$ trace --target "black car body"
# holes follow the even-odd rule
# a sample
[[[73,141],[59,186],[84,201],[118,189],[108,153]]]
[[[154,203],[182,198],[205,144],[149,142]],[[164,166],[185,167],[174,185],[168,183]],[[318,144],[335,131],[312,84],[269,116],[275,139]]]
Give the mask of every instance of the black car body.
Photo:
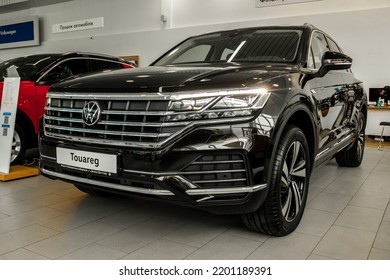
[[[251,28],[217,32],[190,38],[169,51],[149,67],[68,80],[55,85],[50,89],[40,138],[41,166],[42,175],[71,182],[86,193],[99,194],[114,192],[156,198],[203,209],[216,213],[242,214],[243,221],[251,229],[279,236],[290,233],[297,227],[305,207],[310,175],[313,169],[335,157],[339,164],[345,166],[359,166],[363,158],[365,121],[367,114],[366,95],[360,81],[355,79],[350,69],[352,61],[327,34],[306,23],[304,26]]]

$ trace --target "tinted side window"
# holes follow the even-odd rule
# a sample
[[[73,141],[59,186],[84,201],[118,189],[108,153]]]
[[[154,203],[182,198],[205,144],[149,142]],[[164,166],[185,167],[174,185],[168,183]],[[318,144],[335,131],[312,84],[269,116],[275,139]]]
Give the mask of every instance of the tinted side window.
[[[70,59],[72,60],[68,60],[60,64],[59,66],[63,67],[61,68],[69,69],[73,75],[76,75],[88,72],[88,60],[86,59]]]
[[[97,64],[97,69],[98,71],[109,70],[120,69],[124,68],[120,63],[112,62],[113,61],[99,60],[95,60]]]
[[[321,68],[322,58],[325,52],[330,51],[330,49],[324,35],[322,33],[316,32],[313,35],[311,45],[310,52],[308,60],[308,68],[312,68],[317,69]]]
[[[50,82],[57,82],[69,77],[80,74],[88,72],[88,61],[85,59],[71,59],[73,60],[68,60],[61,63],[52,69],[43,77],[42,77],[41,81]]]

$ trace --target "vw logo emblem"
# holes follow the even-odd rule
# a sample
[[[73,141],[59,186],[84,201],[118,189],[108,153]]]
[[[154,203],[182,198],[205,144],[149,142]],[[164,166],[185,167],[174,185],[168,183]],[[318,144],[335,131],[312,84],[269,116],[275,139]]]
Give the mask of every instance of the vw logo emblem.
[[[94,125],[100,120],[101,110],[99,103],[94,101],[89,101],[91,102],[86,103],[83,109],[82,116],[84,123],[89,126],[93,126]]]

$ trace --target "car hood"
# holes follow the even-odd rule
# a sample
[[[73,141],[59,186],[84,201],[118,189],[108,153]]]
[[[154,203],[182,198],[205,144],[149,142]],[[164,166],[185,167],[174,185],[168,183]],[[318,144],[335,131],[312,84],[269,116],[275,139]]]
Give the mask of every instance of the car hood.
[[[172,67],[152,66],[143,68],[119,70],[91,75],[70,78],[51,87],[51,91],[58,92],[72,92],[117,93],[121,92],[128,93],[139,93],[174,92],[200,90],[208,90],[228,88],[238,88],[247,87],[255,84],[262,83],[293,72],[297,72],[297,67],[290,65],[267,65],[253,65],[247,66],[237,65],[226,67],[212,66],[191,66]]]

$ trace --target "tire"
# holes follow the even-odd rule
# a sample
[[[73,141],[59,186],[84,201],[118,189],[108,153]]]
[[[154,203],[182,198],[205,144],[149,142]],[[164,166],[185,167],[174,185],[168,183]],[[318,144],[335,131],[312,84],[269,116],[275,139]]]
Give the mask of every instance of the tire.
[[[93,196],[106,197],[110,196],[110,193],[104,191],[93,189],[95,188],[91,188],[85,185],[78,184],[74,184],[75,187],[81,191],[88,194]]]
[[[11,154],[11,162],[10,160],[11,165],[13,165],[21,163],[24,158],[26,151],[27,143],[25,134],[21,128],[18,124],[16,124],[13,138]]]
[[[336,161],[339,166],[350,167],[359,167],[363,159],[365,142],[365,128],[366,124],[364,115],[361,111],[357,123],[357,131],[358,131],[356,139],[351,147],[343,150],[336,155]]]
[[[247,227],[253,230],[275,236],[284,236],[294,231],[297,227],[302,217],[306,203],[309,185],[310,173],[310,161],[308,144],[304,133],[298,128],[294,126],[287,126],[277,147],[276,155],[271,167],[271,174],[268,184],[269,189],[267,197],[261,207],[256,211],[252,213],[242,215],[242,220]]]

